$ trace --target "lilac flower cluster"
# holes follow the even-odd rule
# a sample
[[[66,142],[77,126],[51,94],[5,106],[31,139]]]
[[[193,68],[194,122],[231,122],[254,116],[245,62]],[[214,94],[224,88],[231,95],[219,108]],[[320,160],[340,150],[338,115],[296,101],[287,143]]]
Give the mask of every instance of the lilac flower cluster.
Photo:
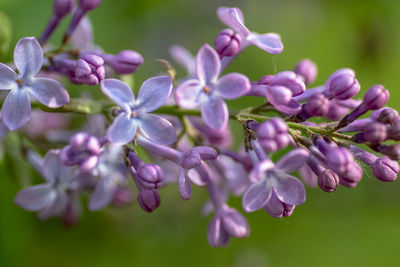
[[[15,203],[26,210],[38,212],[40,220],[59,215],[67,225],[76,223],[82,214],[82,196],[89,194],[88,206],[91,211],[101,210],[109,205],[125,206],[134,201],[135,193],[138,205],[146,212],[152,212],[161,206],[162,187],[177,183],[177,193],[185,200],[192,198],[192,186],[204,187],[210,197],[203,207],[204,216],[213,213],[207,232],[207,240],[211,246],[227,246],[231,237],[244,238],[250,234],[249,224],[241,211],[228,205],[230,196],[242,197],[242,210],[247,213],[263,209],[271,216],[277,218],[291,216],[296,206],[303,204],[307,198],[304,185],[317,186],[327,192],[334,192],[339,186],[355,187],[363,177],[362,164],[370,166],[374,176],[381,181],[390,182],[396,180],[399,171],[400,147],[400,117],[397,111],[385,106],[389,99],[389,92],[381,85],[375,85],[366,91],[363,100],[355,98],[361,88],[353,70],[346,68],[335,71],[322,86],[309,88],[317,77],[317,66],[308,59],[300,61],[293,69],[262,77],[257,81],[251,81],[242,73],[223,74],[225,68],[248,46],[254,45],[271,54],[278,54],[284,51],[280,36],[274,33],[258,34],[245,27],[243,13],[238,8],[220,7],[217,11],[218,18],[229,28],[221,31],[215,38],[214,48],[208,44],[202,45],[195,57],[181,46],[172,46],[171,57],[188,71],[187,77],[178,80],[171,64],[163,59],[167,75],[150,77],[141,84],[136,99],[131,86],[122,81],[120,75],[134,73],[143,62],[143,58],[134,50],[124,50],[115,55],[108,54],[94,44],[90,22],[86,14],[100,5],[101,0],[79,0],[76,7],[73,0],[55,0],[52,15],[39,41],[32,37],[22,38],[15,47],[13,64],[0,64],[0,89],[9,91],[1,109],[1,137],[17,132],[22,141],[18,145],[26,158],[44,179],[44,183],[23,189],[15,198]],[[70,98],[68,92],[60,82],[66,76],[72,83],[97,86],[107,99],[98,100],[84,95],[80,98]],[[40,120],[32,118],[33,123],[43,127],[45,147],[36,144],[29,124],[22,128],[30,119],[31,108],[45,111]],[[58,49],[51,50],[47,44],[54,31],[70,12],[72,17]],[[263,104],[235,111],[230,109],[225,100],[236,99],[247,96],[264,100]],[[243,143],[238,150],[233,150],[229,121],[238,122],[243,127]],[[83,128],[67,130],[74,114],[87,114],[87,122]],[[46,122],[52,116],[57,116],[62,122],[55,132]],[[270,158],[279,156],[278,151],[287,153],[274,163]],[[315,123],[315,117],[323,117],[325,122]],[[373,111],[369,117],[359,118],[369,111]],[[302,181],[292,174],[299,171]],[[59,113],[69,113],[67,118]],[[47,151],[46,147],[58,148]]]

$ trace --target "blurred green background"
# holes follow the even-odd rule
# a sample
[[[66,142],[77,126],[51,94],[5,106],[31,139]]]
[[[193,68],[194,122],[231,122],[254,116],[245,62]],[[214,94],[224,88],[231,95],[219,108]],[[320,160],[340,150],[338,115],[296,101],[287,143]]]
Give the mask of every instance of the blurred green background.
[[[246,215],[253,231],[248,239],[233,240],[227,248],[210,248],[206,240],[206,230],[209,219],[200,216],[200,209],[207,196],[203,189],[195,189],[192,200],[186,202],[181,200],[174,185],[162,190],[162,205],[155,213],[146,215],[136,204],[124,209],[108,208],[100,212],[90,213],[86,211],[81,221],[75,227],[65,228],[57,218],[42,222],[37,219],[35,214],[26,212],[12,203],[19,186],[10,173],[10,166],[2,162],[0,169],[0,266],[224,266],[399,266],[398,247],[400,236],[400,187],[398,182],[387,184],[378,181],[367,172],[358,186],[352,189],[340,187],[335,193],[329,194],[317,189],[307,189],[307,202],[297,208],[291,218],[275,219],[261,211]],[[195,53],[203,43],[212,43],[217,33],[225,27],[218,21],[215,11],[219,5],[237,6],[243,10],[247,26],[255,32],[279,32],[286,48],[281,55],[272,56],[254,47],[248,48],[228,69],[246,73],[251,80],[283,70],[292,69],[298,60],[309,57],[319,65],[319,76],[316,84],[323,83],[330,73],[343,66],[355,69],[363,90],[376,83],[383,83],[390,91],[392,96],[389,105],[399,109],[400,61],[400,0],[345,0],[341,1],[287,0],[218,1],[212,0],[104,0],[100,7],[90,14],[94,27],[96,43],[109,52],[115,53],[122,49],[133,49],[144,55],[145,63],[134,76],[138,83],[162,70],[154,58],[168,58],[169,45],[180,43]],[[12,24],[11,48],[22,36],[39,36],[50,15],[52,0],[0,0],[0,10],[7,14]],[[232,199],[229,203],[240,209],[240,200]],[[63,30],[59,31],[53,40],[56,45]],[[12,57],[12,48],[6,56],[9,61]],[[251,104],[241,102],[233,106]]]

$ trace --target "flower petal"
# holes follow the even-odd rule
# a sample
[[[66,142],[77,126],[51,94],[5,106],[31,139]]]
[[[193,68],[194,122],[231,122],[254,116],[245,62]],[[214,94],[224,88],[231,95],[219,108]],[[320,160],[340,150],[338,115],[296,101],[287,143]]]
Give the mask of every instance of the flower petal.
[[[288,88],[283,86],[276,85],[274,86],[268,86],[266,92],[266,97],[271,104],[275,106],[276,105],[284,105],[290,102],[292,97],[292,93]]]
[[[224,229],[222,221],[221,216],[215,215],[211,220],[208,226],[207,235],[207,239],[211,247],[223,246],[227,246],[229,242],[230,238],[229,233]]]
[[[304,149],[299,148],[291,151],[285,155],[277,162],[276,167],[279,170],[287,173],[294,172],[300,169],[301,166],[306,162],[309,157],[309,153],[308,151]]]
[[[2,111],[2,117],[3,121],[7,128],[12,131],[17,129],[23,126],[29,121],[30,117],[31,109],[29,96],[27,90],[22,88],[17,88],[10,91],[7,96],[3,104]]]
[[[184,200],[189,200],[191,196],[192,193],[190,181],[188,177],[187,177],[184,169],[180,168],[178,183],[178,190],[181,196]]]
[[[226,128],[227,126],[228,121],[229,117],[229,112],[226,103],[220,98],[215,98],[209,97],[208,100],[203,102],[201,106],[201,112],[202,118],[207,125],[216,130],[220,130]]]
[[[13,89],[17,87],[17,85],[16,81],[18,80],[18,76],[17,75],[11,68],[4,64],[0,63],[0,90],[9,90]]]
[[[196,79],[192,79],[184,82],[178,86],[175,90],[175,99],[178,105],[184,108],[191,109],[195,108],[199,105],[200,95],[201,94],[203,89],[203,85],[201,85],[200,81]]]
[[[276,109],[286,114],[290,114],[288,115],[299,113],[301,109],[301,105],[296,101],[292,99],[286,104],[275,104],[271,103]]]
[[[173,45],[170,49],[170,53],[173,59],[187,70],[187,71],[190,77],[191,76],[195,74],[195,59],[193,55],[187,50],[183,47],[178,45]]]
[[[52,108],[57,108],[63,106],[69,102],[69,95],[68,93],[59,82],[53,79],[45,78],[35,78],[28,84],[29,92],[42,104]]]
[[[283,45],[280,37],[278,34],[272,33],[260,34],[252,32],[248,35],[247,40],[251,43],[255,45],[269,53],[274,54],[280,54],[283,50]]]
[[[43,52],[41,47],[38,41],[33,37],[26,37],[21,39],[20,39],[15,48],[14,53],[14,61],[17,69],[24,80],[27,78],[28,80],[36,75],[40,70],[42,66],[43,62]]]
[[[119,80],[115,79],[106,79],[101,82],[101,89],[103,93],[115,103],[129,113],[131,112],[131,106],[133,106],[135,101],[135,98],[133,93],[130,87],[125,83]]]
[[[54,149],[48,151],[45,156],[42,163],[41,170],[44,179],[49,182],[55,181],[60,175],[64,166],[62,165],[60,157],[60,151],[58,150],[54,150]]]
[[[221,66],[220,59],[218,55],[212,47],[205,43],[200,49],[197,55],[196,60],[196,71],[198,78],[203,84],[208,85],[216,82],[219,75]]]
[[[108,176],[101,176],[96,185],[95,189],[90,198],[89,203],[89,209],[92,211],[100,210],[111,202],[114,196],[117,186],[112,177]]]
[[[228,233],[232,236],[236,238],[243,238],[248,236],[250,232],[250,228],[248,222],[244,216],[235,209],[233,208],[228,208],[223,210],[222,216],[222,222],[224,227]]]
[[[287,204],[292,205],[298,205],[304,203],[305,199],[305,189],[302,183],[296,178],[280,171],[277,175],[270,178],[275,180],[274,186],[274,190],[279,200]]]
[[[135,136],[137,131],[137,120],[133,118],[128,114],[124,112],[122,112],[113,122],[110,126],[107,131],[107,139],[112,143],[121,144],[121,145],[129,143]]]
[[[271,196],[272,188],[270,183],[265,179],[264,179],[260,181],[252,184],[244,194],[242,199],[242,203],[243,209],[247,212],[252,212],[260,209],[264,207],[269,200]]]
[[[39,213],[39,218],[42,220],[55,216],[58,216],[65,212],[68,204],[68,197],[66,192],[64,191],[57,191],[55,200],[48,206]]]
[[[251,86],[249,79],[244,75],[237,73],[232,73],[225,75],[218,80],[217,89],[217,93],[221,96],[226,99],[235,99],[244,95],[250,90]]]
[[[42,184],[30,187],[19,192],[16,196],[14,200],[15,204],[16,204],[27,210],[32,211],[38,211],[44,208],[48,205],[53,202],[56,197],[56,192],[52,189],[51,185],[46,183],[47,184]]]
[[[164,145],[174,143],[177,139],[176,133],[174,128],[170,122],[160,116],[152,114],[142,114],[139,118],[139,126],[142,133],[145,137],[158,144]]]
[[[249,34],[249,30],[245,27],[244,22],[243,15],[240,9],[239,8],[219,7],[217,10],[217,14],[220,20],[225,24],[241,34],[241,35],[245,37]]]
[[[285,210],[284,208],[284,204],[278,199],[275,192],[272,192],[271,197],[267,204],[264,206],[264,210],[271,216],[276,218],[280,218],[282,217]]]
[[[171,92],[173,86],[171,77],[167,76],[159,76],[150,78],[143,82],[139,91],[136,103],[135,102],[135,107],[145,112],[150,112],[158,108],[165,103]]]

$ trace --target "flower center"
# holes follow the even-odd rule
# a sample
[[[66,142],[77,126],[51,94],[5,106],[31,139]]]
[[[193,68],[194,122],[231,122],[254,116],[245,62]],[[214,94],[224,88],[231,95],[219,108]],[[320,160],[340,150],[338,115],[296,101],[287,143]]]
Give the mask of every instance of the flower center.
[[[16,82],[20,85],[22,84],[22,79],[18,79]]]
[[[132,117],[136,117],[137,114],[135,112],[131,112],[130,116]]]
[[[205,86],[203,89],[203,92],[207,94],[211,93],[210,92],[210,91],[209,87]]]

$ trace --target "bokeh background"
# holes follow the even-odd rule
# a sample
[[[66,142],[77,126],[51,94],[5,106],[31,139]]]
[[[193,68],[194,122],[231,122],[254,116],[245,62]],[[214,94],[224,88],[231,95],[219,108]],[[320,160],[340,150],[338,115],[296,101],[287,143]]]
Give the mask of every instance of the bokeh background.
[[[12,166],[3,162],[0,166],[0,266],[222,266],[399,266],[400,214],[400,187],[398,182],[388,184],[377,181],[368,171],[357,187],[352,189],[340,187],[337,192],[329,194],[317,189],[307,188],[307,202],[297,208],[291,218],[275,219],[261,211],[246,215],[250,223],[252,232],[249,238],[242,240],[233,240],[227,248],[210,248],[206,240],[206,229],[210,218],[201,217],[200,210],[207,196],[203,189],[195,189],[192,200],[186,202],[181,200],[174,185],[161,191],[162,205],[155,213],[146,215],[136,204],[122,209],[109,208],[95,213],[86,212],[76,227],[64,227],[57,218],[42,222],[34,215],[14,205],[13,199],[20,186],[12,169],[28,168],[24,165]],[[301,0],[251,0],[247,1],[183,0],[104,0],[100,7],[90,14],[94,27],[95,41],[111,54],[123,49],[133,49],[144,55],[145,63],[134,76],[137,83],[162,71],[155,58],[169,58],[168,49],[172,44],[181,44],[195,53],[203,43],[213,43],[214,37],[224,27],[216,17],[216,8],[221,5],[237,6],[243,10],[247,26],[255,32],[279,32],[286,48],[281,55],[272,56],[254,47],[249,48],[227,69],[245,73],[253,81],[264,75],[292,68],[302,58],[310,58],[319,65],[319,75],[316,84],[321,84],[336,68],[347,67],[355,69],[363,91],[375,83],[383,83],[391,92],[390,106],[400,109],[400,63],[400,0],[337,0],[333,1]],[[52,0],[0,0],[0,10],[8,16],[12,25],[11,48],[23,36],[39,36],[51,12]],[[235,107],[252,104],[252,99],[231,103]],[[3,56],[3,62],[12,59],[12,49]],[[230,203],[240,209],[240,199],[231,199]],[[56,46],[62,33],[61,28],[53,40]],[[75,93],[81,89],[74,87]]]

